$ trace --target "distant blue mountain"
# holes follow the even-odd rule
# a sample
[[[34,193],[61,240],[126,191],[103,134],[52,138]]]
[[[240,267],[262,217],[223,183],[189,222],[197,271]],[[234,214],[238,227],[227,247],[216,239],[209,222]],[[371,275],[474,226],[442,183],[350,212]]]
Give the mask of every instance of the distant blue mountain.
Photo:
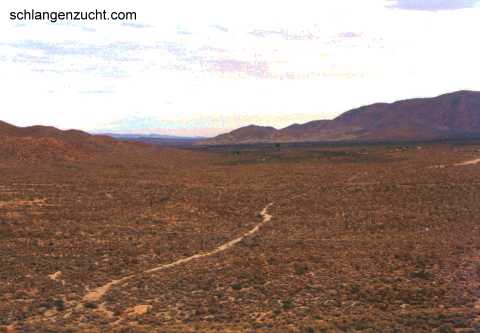
[[[152,134],[121,133],[97,133],[102,135],[111,137],[118,140],[127,141],[133,141],[146,143],[150,144],[161,145],[169,145],[178,146],[191,145],[206,139],[205,137],[191,137],[177,136],[157,134],[151,133]]]
[[[178,140],[199,140],[206,139],[206,137],[194,136],[196,137],[178,136],[171,135],[153,134],[155,133],[146,134],[128,133],[130,134],[124,133],[97,133],[119,139],[155,139]]]

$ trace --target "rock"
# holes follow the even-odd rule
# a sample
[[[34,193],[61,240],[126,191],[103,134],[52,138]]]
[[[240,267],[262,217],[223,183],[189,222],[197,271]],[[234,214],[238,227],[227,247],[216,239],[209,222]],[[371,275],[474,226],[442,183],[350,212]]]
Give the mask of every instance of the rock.
[[[49,318],[55,316],[57,313],[57,311],[53,309],[49,309],[51,310],[47,310],[44,314],[44,316]]]
[[[51,280],[56,281],[58,281],[60,278],[62,274],[61,270],[56,272],[49,275],[48,276]]]
[[[130,315],[143,315],[147,313],[151,310],[152,306],[150,305],[138,305],[134,307],[127,309],[127,313]]]

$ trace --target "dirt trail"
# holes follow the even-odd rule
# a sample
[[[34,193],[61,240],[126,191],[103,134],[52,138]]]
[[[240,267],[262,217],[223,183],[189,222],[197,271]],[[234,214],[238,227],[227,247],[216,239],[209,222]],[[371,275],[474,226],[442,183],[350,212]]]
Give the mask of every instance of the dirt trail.
[[[212,256],[220,252],[222,252],[234,246],[245,238],[257,233],[260,229],[263,226],[271,220],[272,215],[268,214],[268,210],[273,204],[273,202],[266,205],[260,213],[263,220],[252,229],[245,233],[241,236],[230,241],[216,248],[209,252],[199,253],[186,258],[180,259],[171,263],[160,265],[137,274],[133,274],[120,279],[114,280],[106,284],[91,291],[83,297],[82,302],[95,302],[100,300],[105,295],[106,295],[113,286],[123,283],[141,274],[147,274],[159,271],[178,266],[179,265],[184,264],[196,259]]]
[[[458,166],[466,166],[471,165],[480,164],[480,158],[475,159],[449,165],[439,164],[441,165],[435,165],[427,167],[427,169],[442,169],[451,166],[457,167]]]
[[[81,299],[85,302],[94,302],[100,300],[113,286],[127,281],[134,277],[136,275],[130,275],[123,278],[116,280],[114,280],[106,284],[91,291],[87,294]]]
[[[475,159],[459,163],[456,163],[455,166],[463,166],[479,164],[480,162],[480,158],[476,158],[478,159]]]

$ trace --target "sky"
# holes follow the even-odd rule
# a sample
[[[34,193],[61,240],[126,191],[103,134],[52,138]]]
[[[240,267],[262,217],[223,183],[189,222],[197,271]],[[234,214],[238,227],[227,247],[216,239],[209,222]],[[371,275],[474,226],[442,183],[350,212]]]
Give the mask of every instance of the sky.
[[[92,132],[153,133],[188,136],[212,136],[251,124],[279,127],[321,119],[331,119],[350,109],[375,102],[386,102],[415,97],[428,97],[463,89],[480,90],[480,44],[478,40],[478,25],[480,21],[480,2],[470,0],[342,0],[310,1],[253,0],[231,1],[218,0],[134,1],[68,1],[1,0],[0,5],[0,82],[1,95],[0,119],[19,126],[39,124],[54,126],[64,129],[75,128]],[[42,11],[135,11],[138,18],[134,21],[10,21],[10,13],[25,10]]]

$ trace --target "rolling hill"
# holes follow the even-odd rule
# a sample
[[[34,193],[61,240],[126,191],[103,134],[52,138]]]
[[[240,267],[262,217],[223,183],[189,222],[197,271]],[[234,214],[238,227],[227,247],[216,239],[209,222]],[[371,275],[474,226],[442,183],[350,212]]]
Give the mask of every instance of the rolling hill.
[[[102,154],[109,153],[125,149],[130,144],[121,142],[109,137],[92,135],[82,131],[76,130],[61,130],[53,127],[43,126],[18,127],[2,121],[0,121],[0,159],[41,160],[49,159],[60,160],[67,160],[86,159],[91,157],[96,154]]]

